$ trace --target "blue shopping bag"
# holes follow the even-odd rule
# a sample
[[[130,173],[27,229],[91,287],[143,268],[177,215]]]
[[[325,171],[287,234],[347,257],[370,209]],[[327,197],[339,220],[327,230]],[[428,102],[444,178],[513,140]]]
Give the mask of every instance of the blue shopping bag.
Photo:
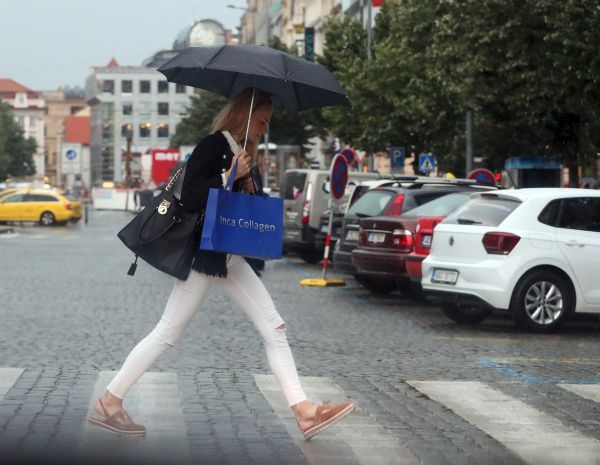
[[[207,203],[199,249],[214,251],[267,260],[282,258],[283,218],[283,199],[232,192],[233,181],[237,167],[235,166],[225,189],[210,188]]]

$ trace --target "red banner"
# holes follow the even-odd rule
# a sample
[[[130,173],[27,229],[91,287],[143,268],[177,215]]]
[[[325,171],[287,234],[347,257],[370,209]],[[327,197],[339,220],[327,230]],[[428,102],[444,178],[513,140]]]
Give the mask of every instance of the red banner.
[[[179,149],[156,149],[152,151],[152,167],[151,176],[154,183],[158,186],[169,180],[169,170],[177,164],[180,160],[180,153]]]
[[[372,0],[372,6],[375,7],[380,7],[384,2],[384,0]]]

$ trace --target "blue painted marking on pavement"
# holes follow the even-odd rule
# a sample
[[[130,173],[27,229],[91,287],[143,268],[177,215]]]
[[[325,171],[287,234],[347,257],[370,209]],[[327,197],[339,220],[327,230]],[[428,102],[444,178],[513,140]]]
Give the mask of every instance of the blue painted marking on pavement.
[[[535,384],[579,384],[583,385],[592,384],[596,385],[600,384],[600,380],[590,380],[580,379],[576,380],[566,379],[544,379],[534,376],[525,374],[513,369],[506,367],[491,359],[481,358],[477,361],[484,366],[495,370],[508,376],[519,379],[520,381]]]
[[[542,379],[537,377],[524,374],[516,370],[509,368],[505,367],[494,361],[490,359],[482,358],[484,359],[478,359],[478,362],[487,367],[492,368],[497,371],[508,376],[517,378],[521,381],[533,383],[545,383]]]

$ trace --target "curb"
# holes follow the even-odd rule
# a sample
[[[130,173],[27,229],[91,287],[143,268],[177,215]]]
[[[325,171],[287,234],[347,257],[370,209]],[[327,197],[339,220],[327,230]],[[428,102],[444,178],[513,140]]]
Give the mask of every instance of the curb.
[[[0,226],[0,234],[5,234],[12,233],[14,232],[14,228],[10,226]]]

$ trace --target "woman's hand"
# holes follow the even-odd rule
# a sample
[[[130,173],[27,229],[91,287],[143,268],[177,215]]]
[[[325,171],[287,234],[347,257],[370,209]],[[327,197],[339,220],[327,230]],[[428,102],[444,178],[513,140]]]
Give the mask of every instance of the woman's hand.
[[[250,156],[245,150],[241,150],[238,154],[234,156],[230,169],[225,173],[228,179],[231,175],[231,171],[237,160],[238,164],[236,172],[234,181],[235,181],[248,175],[250,171],[252,161]]]
[[[254,180],[253,182],[252,176],[249,176],[243,179],[243,190],[247,193],[252,194],[256,194],[255,185]]]

